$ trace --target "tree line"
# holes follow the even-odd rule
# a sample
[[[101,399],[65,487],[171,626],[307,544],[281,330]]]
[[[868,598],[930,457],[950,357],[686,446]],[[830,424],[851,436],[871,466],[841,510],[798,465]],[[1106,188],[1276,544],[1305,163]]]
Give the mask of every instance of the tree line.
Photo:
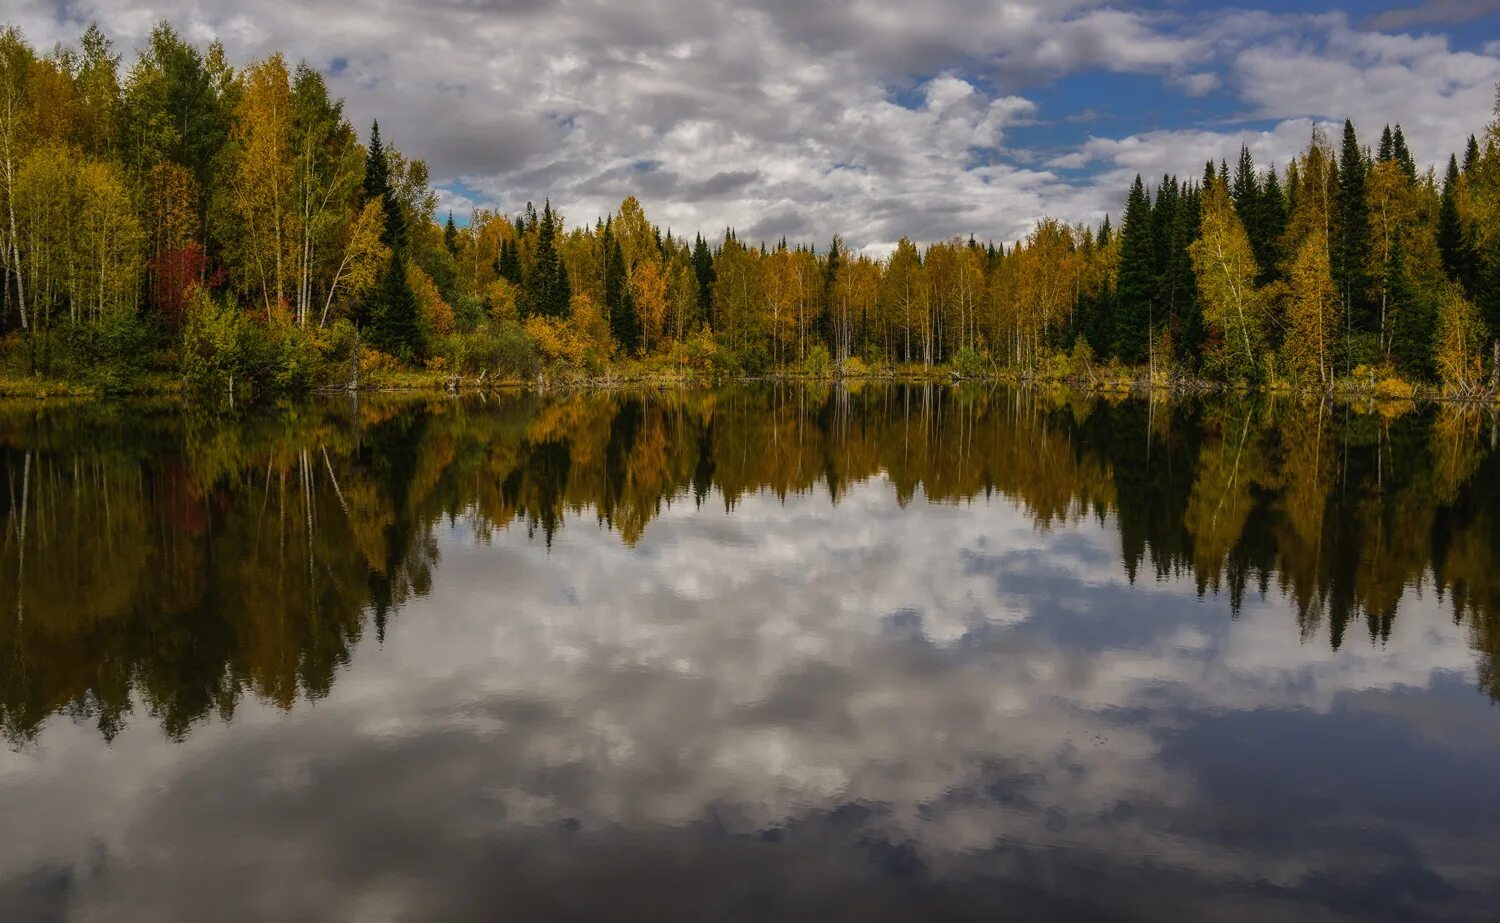
[[[513,214],[477,209],[462,225],[440,214],[426,164],[403,153],[373,124],[363,142],[319,72],[276,54],[236,69],[216,41],[201,50],[162,23],[127,67],[97,26],[73,46],[37,53],[15,27],[0,31],[0,350],[10,372],[124,385],[154,373],[211,385],[236,380],[293,389],[401,367],[522,378],[550,369],[595,374],[635,359],[720,374],[856,374],[873,366],[946,367],[966,377],[1000,373],[1098,378],[1100,366],[1232,383],[1328,389],[1340,378],[1439,383],[1452,394],[1494,390],[1500,327],[1500,113],[1439,171],[1418,169],[1399,125],[1387,126],[1372,149],[1347,121],[1337,147],[1319,128],[1294,162],[1260,168],[1243,147],[1234,165],[1207,163],[1200,177],[1134,181],[1117,228],[1041,219],[1023,241],[998,244],[971,236],[921,245],[905,237],[882,259],[848,249],[837,235],[826,245],[745,240],[733,229],[691,239],[652,223],[634,196],[592,223],[570,227],[548,201]]]

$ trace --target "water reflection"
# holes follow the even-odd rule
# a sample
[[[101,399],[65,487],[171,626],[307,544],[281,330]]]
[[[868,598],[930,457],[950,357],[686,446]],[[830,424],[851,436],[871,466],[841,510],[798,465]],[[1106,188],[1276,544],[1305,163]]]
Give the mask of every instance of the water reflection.
[[[826,391],[767,387],[708,392],[316,403],[227,421],[138,408],[0,412],[6,531],[0,566],[0,704],[11,751],[0,759],[0,797],[21,837],[0,846],[0,908],[40,916],[199,918],[210,905],[246,918],[603,918],[623,907],[658,918],[966,918],[983,910],[1035,917],[1484,918],[1497,895],[1500,805],[1486,794],[1500,762],[1498,695],[1494,421],[1449,410],[1339,407],[1291,402],[1109,402],[1010,390],[887,387]]]

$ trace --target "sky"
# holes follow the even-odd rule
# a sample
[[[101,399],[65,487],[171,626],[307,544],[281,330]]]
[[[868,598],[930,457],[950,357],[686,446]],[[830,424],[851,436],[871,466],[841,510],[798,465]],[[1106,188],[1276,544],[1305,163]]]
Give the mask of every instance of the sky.
[[[836,3],[801,0],[295,0],[9,0],[5,17],[39,47],[74,41],[87,23],[97,21],[129,61],[154,23],[166,18],[195,41],[220,38],[237,64],[280,50],[323,70],[362,132],[378,117],[386,140],[429,163],[443,205],[462,223],[476,206],[513,213],[548,196],[571,224],[591,222],[634,193],[652,220],[688,236],[736,227],[744,239],[825,242],[837,232],[854,248],[883,253],[903,236],[926,242],[957,236],[1017,240],[1042,216],[1094,223],[1119,209],[1134,174],[1198,176],[1207,158],[1232,160],[1245,143],[1261,164],[1284,164],[1306,144],[1314,124],[1351,118],[1372,147],[1386,122],[1400,123],[1420,164],[1439,164],[1489,121],[1500,79],[1500,0],[1428,0],[1321,5],[1269,0],[1237,8],[1186,0],[1138,4],[1066,0],[842,0]]]

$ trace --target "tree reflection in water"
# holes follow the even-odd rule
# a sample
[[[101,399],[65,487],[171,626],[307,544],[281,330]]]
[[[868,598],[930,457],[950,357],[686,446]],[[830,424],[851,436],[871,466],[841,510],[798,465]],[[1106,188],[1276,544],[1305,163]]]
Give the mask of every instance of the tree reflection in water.
[[[720,504],[731,513],[747,495],[824,493],[836,505],[859,483],[883,476],[900,505],[1003,497],[1045,530],[1093,517],[1118,529],[1121,567],[1131,581],[1189,577],[1237,614],[1248,594],[1281,594],[1296,617],[1287,629],[1340,648],[1357,630],[1384,644],[1411,593],[1440,593],[1470,634],[1482,692],[1500,700],[1500,491],[1495,417],[1454,407],[1349,406],[1281,399],[1109,400],[1072,394],[961,386],[796,387],[766,385],[695,391],[495,395],[438,401],[395,397],[323,400],[229,417],[152,406],[0,407],[0,575],[0,724],[14,746],[33,738],[53,714],[91,720],[111,739],[141,707],[174,738],[212,714],[228,720],[247,692],[285,708],[327,694],[356,643],[440,580],[437,527],[459,523],[480,543],[516,524],[549,546],[559,530],[596,520],[632,546],[670,504]]]

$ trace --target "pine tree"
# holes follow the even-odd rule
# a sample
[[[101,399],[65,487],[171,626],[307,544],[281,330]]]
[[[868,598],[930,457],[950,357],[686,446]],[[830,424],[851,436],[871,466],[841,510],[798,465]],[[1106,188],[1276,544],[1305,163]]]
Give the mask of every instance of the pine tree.
[[[570,295],[565,266],[555,242],[560,222],[548,199],[537,225],[537,240],[534,265],[526,291],[528,312],[555,319],[563,319],[568,316]]]
[[[1251,237],[1253,245],[1255,236],[1252,226],[1257,219],[1260,189],[1252,158],[1247,146],[1242,146],[1231,189],[1231,195],[1236,211]]]
[[[714,271],[712,254],[702,235],[697,234],[692,254],[693,270],[698,282],[698,292],[700,316],[707,319],[711,316],[713,287],[716,276]]]
[[[1435,306],[1414,284],[1406,267],[1402,236],[1398,233],[1393,239],[1385,275],[1389,281],[1392,317],[1391,352],[1402,373],[1417,379],[1429,379],[1434,375],[1433,352],[1436,323]]]
[[[1338,190],[1336,210],[1336,238],[1333,250],[1333,270],[1335,285],[1343,302],[1347,323],[1352,330],[1359,332],[1374,332],[1377,324],[1374,305],[1369,293],[1370,285],[1367,268],[1370,240],[1368,206],[1366,200],[1366,163],[1352,122],[1346,120],[1341,153],[1338,162]]]
[[[1473,292],[1475,279],[1474,255],[1458,209],[1458,189],[1460,174],[1456,156],[1450,158],[1441,197],[1436,236],[1443,267],[1448,278],[1463,285],[1467,291]]]
[[[519,288],[522,283],[523,276],[518,243],[512,239],[502,241],[497,259],[496,271],[498,275]]]
[[[1171,251],[1163,293],[1163,307],[1179,360],[1191,364],[1200,350],[1204,334],[1201,307],[1198,302],[1196,278],[1189,249],[1198,236],[1201,217],[1201,191],[1188,182],[1178,198],[1174,223],[1171,229]]]
[[[369,339],[373,346],[408,363],[424,357],[425,351],[419,321],[419,308],[416,298],[407,281],[404,255],[394,252],[389,261],[376,294],[369,319]]]
[[[1399,122],[1395,127],[1393,135],[1393,142],[1392,159],[1399,165],[1409,181],[1415,182],[1417,177],[1416,165],[1410,153]]]
[[[1492,235],[1481,260],[1477,290],[1478,295],[1477,299],[1483,321],[1491,338],[1500,340],[1500,233]]]
[[[822,339],[831,356],[839,356],[837,332],[835,328],[833,307],[835,294],[835,289],[842,261],[842,246],[840,237],[836,236],[831,241],[828,256],[824,262],[823,271],[820,324]],[[977,244],[971,234],[969,245],[971,249],[977,249]]]
[[[1480,154],[1478,143],[1476,137],[1471,134],[1468,139],[1462,169],[1462,175],[1469,176],[1478,163]]]
[[[1261,239],[1259,248],[1256,252],[1258,269],[1258,284],[1266,285],[1280,278],[1283,258],[1281,241],[1286,231],[1289,209],[1274,165],[1269,169],[1258,203],[1257,229]]]
[[[393,250],[403,250],[406,243],[406,223],[399,204],[390,183],[389,160],[381,139],[377,122],[372,123],[370,143],[367,153],[363,189],[363,201],[377,200],[381,202],[384,219],[382,243]]]
[[[641,328],[634,307],[629,287],[628,273],[618,239],[611,236],[607,242],[607,256],[604,291],[605,308],[608,314],[611,334],[621,349],[628,354],[634,354],[640,346]]]
[[[1152,233],[1152,214],[1151,203],[1139,174],[1130,191],[1121,229],[1121,253],[1118,283],[1113,308],[1113,334],[1115,354],[1126,363],[1139,363],[1147,359],[1154,318],[1153,298],[1156,287],[1156,248]]]

